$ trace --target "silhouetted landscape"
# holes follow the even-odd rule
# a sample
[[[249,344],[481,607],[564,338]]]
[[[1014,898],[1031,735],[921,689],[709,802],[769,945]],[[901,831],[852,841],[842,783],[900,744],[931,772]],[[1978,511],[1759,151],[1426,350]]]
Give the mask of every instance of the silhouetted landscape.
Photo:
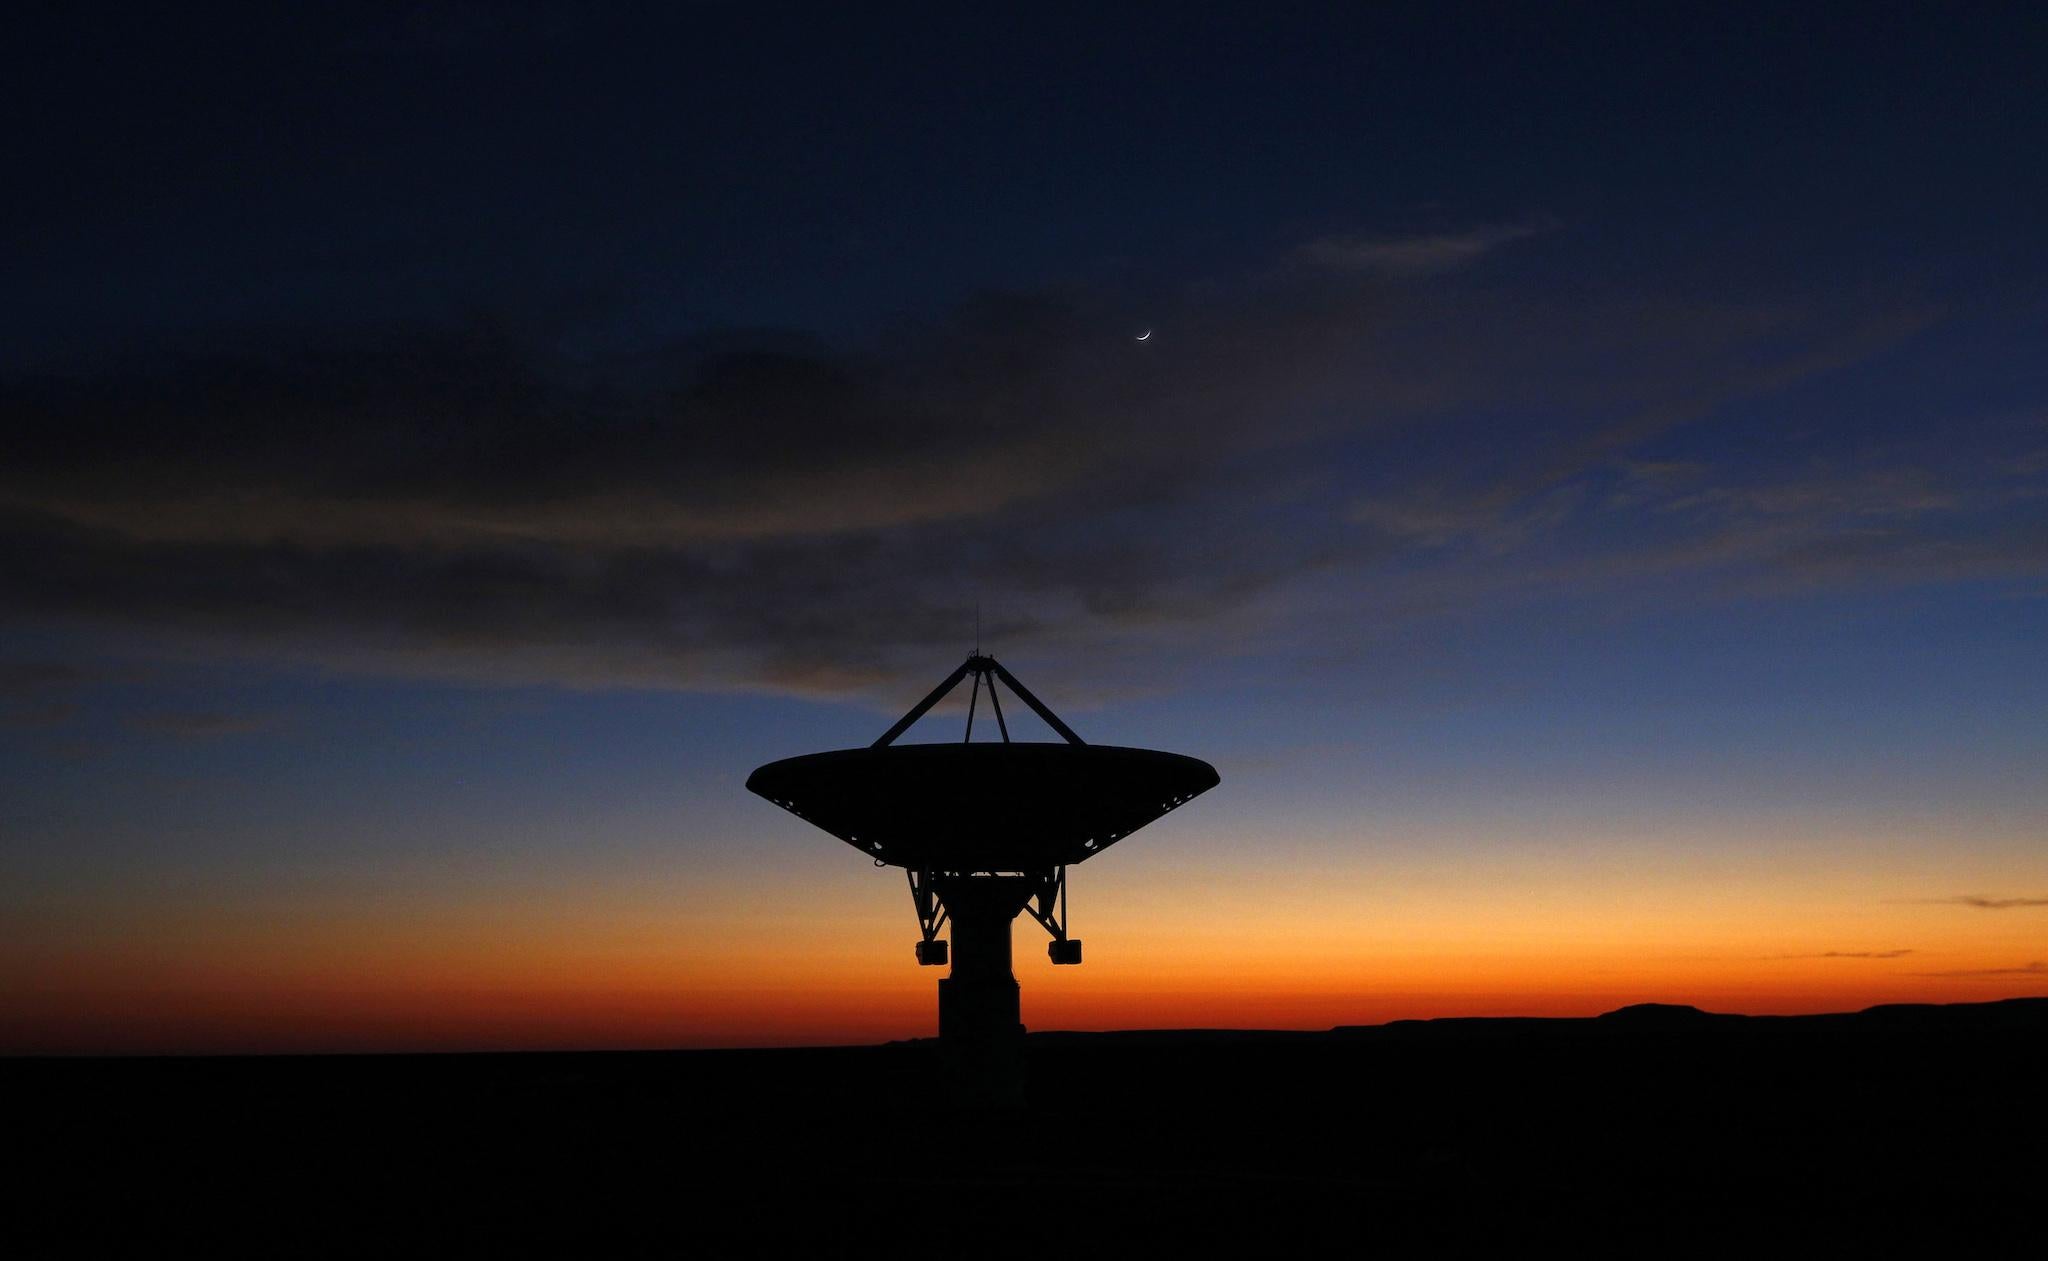
[[[2022,1215],[2040,1188],[2041,1067],[2048,1049],[2048,998],[1976,1004],[1879,1007],[1844,1015],[1751,1018],[1644,1004],[1590,1019],[1449,1019],[1307,1032],[1201,1031],[1031,1035],[1028,1106],[995,1113],[947,1110],[935,1087],[934,1040],[852,1048],[677,1052],[15,1060],[4,1064],[9,1099],[29,1105],[15,1144],[53,1153],[56,1186],[105,1192],[104,1203],[71,1219],[79,1237],[198,1234],[317,1245],[350,1236],[499,1243],[561,1238],[745,1251],[803,1239],[837,1250],[1021,1255],[1122,1250],[1134,1229],[1163,1245],[1259,1239],[1284,1247],[1343,1230],[1351,1243],[1535,1233],[1658,1250],[1768,1227],[1853,1235],[1933,1227],[1961,1239]]]

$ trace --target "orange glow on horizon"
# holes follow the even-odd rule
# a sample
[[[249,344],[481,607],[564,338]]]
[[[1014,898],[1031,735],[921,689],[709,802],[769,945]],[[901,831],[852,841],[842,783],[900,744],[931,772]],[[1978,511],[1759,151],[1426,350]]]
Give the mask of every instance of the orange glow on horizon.
[[[567,910],[497,893],[361,907],[344,898],[309,899],[286,921],[231,905],[127,908],[112,939],[46,932],[0,954],[0,1050],[11,1053],[483,1050],[865,1044],[934,1033],[936,970],[913,965],[908,908],[848,878],[848,912],[811,915],[738,901],[677,914],[658,891],[610,889]],[[1581,1016],[1649,1000],[1757,1015],[1849,1010],[1880,1003],[1976,1001],[2048,993],[2048,973],[2034,970],[2036,918],[1848,896],[1678,898],[1629,913],[1526,886],[1475,903],[1421,898],[1371,908],[1309,903],[1292,919],[1228,918],[1223,894],[1157,886],[1120,901],[1099,887],[1076,933],[1090,943],[1083,968],[1052,968],[1036,927],[1022,920],[1013,933],[1026,1022],[1032,1029],[1318,1028],[1413,1018],[1500,1015]]]

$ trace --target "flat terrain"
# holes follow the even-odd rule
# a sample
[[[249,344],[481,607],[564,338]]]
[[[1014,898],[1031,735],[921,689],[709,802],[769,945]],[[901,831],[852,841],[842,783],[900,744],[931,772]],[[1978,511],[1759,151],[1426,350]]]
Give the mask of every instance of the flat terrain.
[[[1837,1016],[1754,1019],[1644,1006],[1589,1020],[1447,1020],[1306,1033],[1033,1034],[1024,1107],[975,1111],[946,1104],[937,1047],[928,1041],[842,1049],[706,1052],[0,1061],[18,1166],[16,1227],[38,1221],[34,1256],[181,1239],[270,1251],[530,1244],[724,1255],[786,1249],[955,1256],[1323,1248],[1545,1237],[1640,1253],[1767,1239],[1786,1244],[1919,1236],[1959,1244],[2018,1226],[2047,1202],[2048,998],[1960,1006],[1879,1008]]]

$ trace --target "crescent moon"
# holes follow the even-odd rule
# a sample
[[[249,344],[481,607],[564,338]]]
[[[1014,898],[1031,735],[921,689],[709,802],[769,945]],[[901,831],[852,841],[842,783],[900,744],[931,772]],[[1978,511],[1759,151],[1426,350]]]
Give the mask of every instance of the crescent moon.
[[[1152,330],[1148,330],[1136,337],[1135,340],[1142,341],[1148,340],[1152,335]]]

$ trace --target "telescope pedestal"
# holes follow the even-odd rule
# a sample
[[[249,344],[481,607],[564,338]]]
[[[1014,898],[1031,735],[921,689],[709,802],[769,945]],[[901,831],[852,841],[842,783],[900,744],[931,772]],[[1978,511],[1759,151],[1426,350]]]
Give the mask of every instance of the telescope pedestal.
[[[938,982],[940,1042],[955,1102],[984,1106],[1022,1105],[1024,1084],[1023,1027],[1021,1020],[1019,987],[1012,972],[1011,924],[1034,892],[1035,881],[1015,876],[940,876],[934,883],[951,921],[951,974]]]
[[[1214,768],[1196,759],[1155,750],[1089,745],[999,663],[978,649],[869,747],[828,751],[770,762],[750,774],[746,788],[852,846],[877,866],[904,870],[921,930],[915,953],[919,966],[951,966],[951,975],[939,982],[939,1052],[956,1104],[1013,1108],[1023,1104],[1025,1045],[1018,984],[1011,970],[1011,922],[1025,912],[1049,933],[1048,958],[1056,966],[1082,963],[1082,942],[1068,934],[1066,868],[1088,859],[1218,783]],[[971,675],[967,728],[960,743],[897,744],[896,740]],[[1011,741],[997,683],[1049,725],[1062,743]],[[974,720],[984,686],[1002,743],[972,741]],[[950,941],[939,936],[950,921]]]

